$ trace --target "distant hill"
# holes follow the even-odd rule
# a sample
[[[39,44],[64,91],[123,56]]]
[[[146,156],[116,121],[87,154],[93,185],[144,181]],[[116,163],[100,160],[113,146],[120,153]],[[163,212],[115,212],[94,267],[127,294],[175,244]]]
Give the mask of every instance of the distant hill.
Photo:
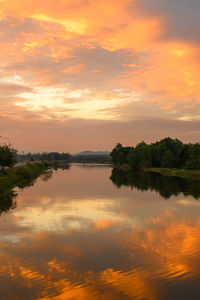
[[[97,156],[109,156],[110,152],[106,151],[83,151],[79,153],[72,154],[72,156],[88,156],[92,155]]]

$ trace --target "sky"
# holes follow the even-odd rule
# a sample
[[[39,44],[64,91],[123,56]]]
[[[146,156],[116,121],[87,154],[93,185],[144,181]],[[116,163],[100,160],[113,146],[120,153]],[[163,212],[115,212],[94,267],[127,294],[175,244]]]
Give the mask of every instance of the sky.
[[[124,145],[135,145],[143,140],[149,143],[168,136],[180,139],[184,142],[199,142],[200,124],[200,86],[199,82],[200,64],[199,56],[200,44],[199,26],[200,0],[46,0],[0,0],[0,135],[9,139],[18,150],[38,152],[46,151],[75,152],[83,150],[112,150],[118,141]],[[7,139],[0,138],[2,144]]]

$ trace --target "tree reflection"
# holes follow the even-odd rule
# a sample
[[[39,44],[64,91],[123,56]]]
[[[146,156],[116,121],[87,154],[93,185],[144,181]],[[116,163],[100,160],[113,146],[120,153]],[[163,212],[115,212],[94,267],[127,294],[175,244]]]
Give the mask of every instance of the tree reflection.
[[[173,196],[177,196],[182,192],[185,196],[190,195],[196,199],[200,199],[200,188],[199,181],[174,177],[169,177],[154,173],[145,173],[134,171],[127,171],[121,170],[114,168],[111,175],[110,179],[112,180],[113,184],[119,188],[122,186],[130,186],[131,188],[135,188],[139,190],[144,191],[153,190],[159,193],[163,198],[167,199]]]
[[[37,164],[28,164],[7,170],[2,170],[0,176],[0,214],[7,211],[12,208],[16,208],[16,203],[15,199],[17,196],[17,194],[14,189],[16,187],[23,190],[25,188],[34,185],[38,177],[43,176],[42,180],[46,181],[50,179],[52,175],[52,170],[47,167],[49,166],[45,164],[47,163],[39,163]]]
[[[51,169],[47,171],[43,174],[41,176],[42,181],[46,182],[47,181],[52,178],[53,174],[53,172]]]
[[[55,170],[55,171],[60,169],[63,170],[68,170],[72,167],[71,166],[68,162],[54,162],[52,166],[53,170]]]
[[[16,207],[16,203],[15,199],[17,195],[12,189],[0,189],[0,214]]]

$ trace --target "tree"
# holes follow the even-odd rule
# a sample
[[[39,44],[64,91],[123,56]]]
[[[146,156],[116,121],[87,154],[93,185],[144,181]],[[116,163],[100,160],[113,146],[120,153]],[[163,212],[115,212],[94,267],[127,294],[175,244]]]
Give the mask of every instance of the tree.
[[[170,168],[171,168],[175,167],[176,159],[174,155],[171,150],[167,150],[164,155],[162,159],[161,167]]]
[[[128,164],[132,169],[140,169],[152,167],[155,168],[162,168],[160,167],[169,168],[177,168],[196,169],[200,169],[200,143],[192,144],[184,144],[179,140],[168,137],[156,142],[148,145],[144,142],[137,144],[136,147],[124,147],[120,144],[117,144],[116,146],[110,154],[114,165]]]
[[[124,147],[119,143],[118,143],[115,148],[114,148],[110,154],[111,158],[112,158],[112,162],[115,164],[123,164],[128,163],[127,158],[128,155],[131,149],[131,147]]]
[[[17,159],[16,161],[17,150],[13,148],[10,147],[10,145],[3,145],[1,146],[0,147],[0,164],[1,168],[9,167],[13,167],[16,163]]]

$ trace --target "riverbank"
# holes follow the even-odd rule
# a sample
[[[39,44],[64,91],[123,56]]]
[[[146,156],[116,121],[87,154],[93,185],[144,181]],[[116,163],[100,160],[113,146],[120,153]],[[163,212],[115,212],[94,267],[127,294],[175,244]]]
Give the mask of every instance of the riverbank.
[[[177,177],[185,179],[189,179],[200,180],[200,170],[192,170],[184,169],[166,168],[146,168],[142,170],[145,172],[156,173],[157,173],[164,176]]]
[[[36,179],[41,175],[48,176],[51,170],[50,169],[48,164],[44,162],[42,163],[43,162],[39,163],[28,163],[24,165],[11,168],[3,169],[5,170],[0,170],[0,214],[9,210],[12,208],[15,208],[17,204],[15,200],[17,194],[14,188],[17,187],[22,189],[23,188],[33,185]]]
[[[0,170],[0,189],[12,188],[16,187],[23,188],[24,186],[28,186],[32,184],[36,178],[44,173],[49,169],[49,165],[45,162],[42,162],[38,163],[28,163],[24,165],[6,169],[2,170]]]
[[[156,173],[164,176],[173,177],[177,177],[181,178],[186,179],[200,180],[200,170],[179,169],[173,168],[141,168],[143,169],[138,169],[136,170],[140,172],[151,173]],[[113,165],[113,167],[119,170],[126,171],[130,171],[134,169],[131,169],[130,165],[126,164],[116,164],[118,165]]]

